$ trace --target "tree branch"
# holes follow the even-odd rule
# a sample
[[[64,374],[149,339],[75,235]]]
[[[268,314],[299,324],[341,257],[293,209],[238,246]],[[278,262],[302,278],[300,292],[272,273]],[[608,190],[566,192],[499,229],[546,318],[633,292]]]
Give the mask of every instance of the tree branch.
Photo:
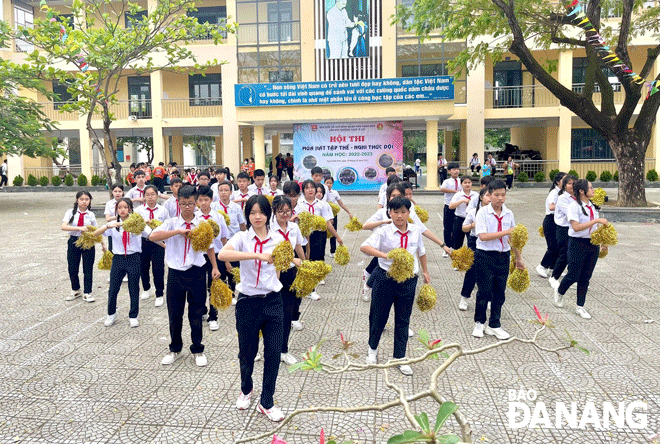
[[[623,8],[622,18],[620,23],[619,36],[616,51],[615,51],[618,56],[628,67],[632,67],[628,50],[628,43],[631,24],[631,17],[634,4],[634,0],[620,0],[622,4]]]

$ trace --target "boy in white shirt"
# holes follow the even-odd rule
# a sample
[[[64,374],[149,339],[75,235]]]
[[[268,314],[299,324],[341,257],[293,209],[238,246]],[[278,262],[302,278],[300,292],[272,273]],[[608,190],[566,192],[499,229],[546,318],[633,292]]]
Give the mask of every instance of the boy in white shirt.
[[[134,178],[136,182],[136,186],[132,188],[126,193],[125,197],[129,198],[133,203],[134,208],[137,209],[138,207],[143,205],[145,201],[144,197],[144,193],[146,180],[146,176],[145,172],[141,170],[137,170],[134,174]]]
[[[454,210],[455,214],[452,235],[453,249],[458,249],[462,247],[464,242],[465,234],[461,228],[466,217],[467,209],[472,200],[478,198],[478,193],[471,190],[472,180],[469,176],[465,176],[461,178],[461,191],[455,193],[449,205],[449,210]]]
[[[248,191],[251,196],[256,194],[260,195],[264,195],[268,194],[269,190],[265,183],[265,173],[263,169],[258,169],[254,171],[254,183],[248,186]]]
[[[462,190],[459,179],[459,175],[460,171],[458,163],[453,162],[448,165],[448,169],[451,177],[445,180],[441,185],[440,192],[444,193],[443,224],[443,229],[444,243],[449,246],[453,246],[452,237],[454,223],[455,211],[449,207],[454,194]],[[448,257],[448,253],[444,252],[443,257]]]
[[[240,205],[241,209],[244,209],[245,203],[249,199],[250,194],[248,186],[250,182],[250,177],[247,172],[242,172],[237,175],[237,179],[238,190],[233,191],[231,197],[231,201]]]

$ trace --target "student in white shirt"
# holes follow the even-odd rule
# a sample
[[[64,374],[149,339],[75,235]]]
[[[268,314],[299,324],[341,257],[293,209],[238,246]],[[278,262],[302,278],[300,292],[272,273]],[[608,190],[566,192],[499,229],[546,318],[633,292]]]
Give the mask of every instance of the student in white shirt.
[[[141,170],[137,170],[134,174],[134,178],[136,182],[136,186],[132,188],[126,193],[125,197],[131,199],[135,208],[143,205],[145,201],[144,196],[144,192],[146,180],[146,176],[145,172]]]
[[[256,169],[254,172],[254,183],[248,186],[248,191],[250,195],[256,195],[254,194],[264,195],[268,194],[269,190],[265,183],[265,174],[264,170],[260,169]]]
[[[143,288],[143,292],[140,298],[147,299],[154,294],[150,281],[150,267],[152,269],[155,291],[155,307],[163,306],[164,298],[165,250],[163,242],[158,244],[149,240],[147,235],[145,235],[142,244],[140,265],[141,271],[141,280]],[[164,223],[169,217],[169,212],[161,205],[157,204],[158,196],[158,188],[154,185],[149,185],[145,187],[144,193],[146,201],[145,204],[136,208],[135,212],[141,215],[146,223],[150,220],[157,220]]]
[[[237,175],[236,180],[238,185],[238,189],[234,191],[231,196],[231,201],[238,204],[242,208],[240,209],[244,211],[245,203],[250,196],[250,193],[248,187],[250,183],[250,177],[247,172],[242,172]]]
[[[180,216],[181,212],[181,208],[179,205],[178,196],[178,192],[183,185],[183,181],[179,177],[175,177],[170,179],[170,186],[172,193],[171,197],[165,201],[163,205],[168,212],[170,218],[176,218]]]
[[[219,184],[226,181],[226,176],[227,172],[225,168],[220,167],[215,170],[215,176],[216,182],[211,185],[211,188],[213,192],[213,202],[215,203],[219,201],[219,193],[218,188]]]
[[[264,352],[264,364],[262,390],[258,411],[273,421],[280,421],[285,417],[280,408],[274,405],[273,395],[275,391],[281,355],[283,335],[283,308],[281,294],[282,284],[278,279],[277,272],[273,264],[272,251],[284,238],[280,234],[269,231],[269,222],[271,218],[271,208],[265,196],[254,195],[250,197],[246,203],[245,208],[248,230],[240,232],[233,236],[218,254],[218,259],[222,261],[240,261],[241,281],[237,284],[238,298],[235,312],[239,346],[239,355],[241,379],[241,390],[236,405],[239,410],[246,410],[250,405],[253,386],[252,375],[259,342],[259,331],[263,332]]]
[[[405,358],[410,318],[420,266],[425,284],[431,282],[427,267],[426,252],[420,229],[416,225],[408,223],[411,202],[403,197],[394,197],[388,203],[388,209],[392,222],[379,228],[361,245],[360,250],[364,253],[378,258],[378,265],[369,279],[373,290],[369,318],[369,348],[366,364],[377,364],[377,349],[392,306],[394,306],[395,315],[393,359]],[[414,276],[400,284],[386,274],[392,264],[386,255],[395,248],[405,248],[414,258]],[[404,375],[412,375],[412,369],[407,365],[403,365],[398,367]]]
[[[488,189],[492,202],[477,213],[475,222],[476,248],[473,266],[476,272],[478,289],[474,318],[475,322],[475,327],[472,334],[476,337],[483,337],[484,333],[494,336],[501,340],[509,339],[510,335],[501,327],[500,319],[502,307],[505,301],[505,293],[509,270],[511,247],[509,241],[509,237],[515,226],[514,214],[504,204],[506,197],[506,184],[500,180],[490,182]],[[524,270],[524,265],[519,251],[514,249],[516,268]],[[484,325],[487,319],[487,305],[491,302],[490,315],[488,325]]]
[[[387,178],[385,190],[382,194],[379,194],[379,198],[378,207],[379,209],[383,208],[387,208],[387,202],[389,201],[387,197],[387,191],[389,188],[389,186],[397,183],[401,183],[403,181],[395,174],[392,175]]]
[[[296,210],[301,192],[299,184],[295,181],[291,180],[292,181],[286,181],[283,185],[283,192],[286,197],[290,199],[292,208],[290,221],[297,224],[298,220],[298,214]],[[296,297],[296,304],[295,309],[292,315],[291,328],[295,331],[300,331],[304,329],[304,327],[300,319],[301,314],[299,309],[303,298]],[[304,254],[308,240],[307,238],[303,237],[302,244]],[[304,255],[299,257],[304,260],[307,257]]]
[[[600,251],[599,246],[591,244],[591,233],[596,229],[598,224],[608,225],[608,221],[604,218],[600,218],[598,213],[599,207],[593,204],[590,199],[594,196],[594,190],[592,184],[584,179],[578,179],[573,186],[573,193],[578,200],[570,202],[567,214],[570,223],[569,232],[568,261],[568,272],[559,285],[555,290],[554,299],[557,306],[562,308],[565,293],[571,285],[577,282],[577,302],[576,313],[586,320],[592,317],[584,307],[590,280],[597,262]],[[607,251],[607,246],[602,246],[603,250]]]
[[[128,198],[122,198],[116,206],[117,216],[115,221],[109,222],[95,231],[94,235],[101,235],[113,237],[113,255],[108,296],[107,317],[104,324],[107,328],[115,323],[117,298],[124,275],[128,275],[128,285],[130,300],[129,323],[130,327],[138,327],[140,266],[140,254],[142,250],[142,235],[148,236],[152,231],[147,225],[140,236],[124,230],[121,226],[122,222],[126,220],[133,211],[132,201]]]
[[[112,185],[110,192],[112,199],[107,202],[105,206],[104,213],[105,218],[107,222],[111,221],[116,219],[116,206],[119,200],[124,197],[124,188],[122,184],[118,183]],[[108,247],[111,252],[112,250],[112,239],[110,236],[108,239]]]
[[[468,175],[461,178],[461,191],[455,193],[449,205],[449,209],[455,211],[454,224],[452,234],[453,249],[458,249],[462,247],[466,233],[463,232],[462,228],[467,213],[467,208],[471,201],[478,198],[478,193],[471,190],[472,180]]]
[[[543,231],[547,246],[546,251],[540,263],[536,268],[537,273],[544,278],[548,278],[549,273],[551,274],[558,255],[558,249],[556,233],[556,225],[554,221],[554,217],[555,209],[558,197],[558,193],[561,189],[561,182],[566,173],[560,172],[555,175],[554,180],[545,202],[545,217],[542,223]]]
[[[567,212],[569,204],[575,200],[573,189],[573,184],[578,178],[568,173],[562,180],[562,187],[559,191],[555,207],[554,220],[556,226],[557,256],[549,282],[553,289],[559,287],[559,281],[568,263],[568,258],[567,254],[569,237],[568,232],[570,224],[567,217]]]
[[[444,243],[449,246],[453,245],[452,239],[455,210],[448,208],[455,193],[461,191],[461,187],[459,177],[460,171],[458,163],[453,162],[448,165],[449,173],[451,177],[445,180],[441,185],[440,192],[444,193],[443,224]],[[444,253],[442,257],[448,257],[448,253]]]
[[[274,175],[269,178],[269,184],[270,188],[266,194],[274,197],[279,195],[279,196],[283,195],[283,191],[279,189],[279,186],[280,182],[277,176]]]
[[[380,206],[380,203],[383,199],[389,184],[387,181],[390,177],[395,176],[396,176],[396,172],[395,168],[391,167],[387,167],[385,171],[386,175],[386,180],[380,187],[379,189],[378,200]]]
[[[171,341],[169,347],[170,352],[160,361],[164,365],[170,365],[180,356],[183,344],[181,335],[183,318],[186,301],[188,302],[188,318],[190,323],[192,344],[189,349],[195,356],[196,365],[201,367],[207,365],[207,359],[204,353],[202,322],[206,299],[205,261],[204,252],[193,250],[187,234],[201,222],[194,214],[196,202],[196,190],[194,186],[187,185],[178,190],[178,199],[181,210],[181,216],[169,219],[153,231],[149,239],[155,242],[164,241],[166,245],[166,261],[168,268],[168,275],[166,293]],[[212,265],[212,275],[214,279],[220,276],[215,259],[214,249],[211,245],[206,252]]]
[[[61,229],[70,233],[67,245],[67,257],[68,271],[71,283],[72,290],[70,295],[65,297],[66,302],[82,296],[84,302],[93,302],[96,300],[92,295],[93,279],[93,273],[95,254],[95,247],[85,250],[78,247],[75,244],[85,227],[89,225],[96,226],[97,224],[95,216],[91,210],[92,195],[86,191],[79,191],[76,195],[76,199],[74,203],[73,208],[66,211],[62,221]],[[84,295],[80,289],[80,283],[78,274],[81,260],[83,264],[84,284]]]
[[[477,153],[474,153],[470,161],[470,168],[473,173],[476,171],[477,175],[480,172],[481,168],[480,160]]]
[[[324,188],[324,196],[322,200],[323,202],[327,202],[328,194],[328,189],[323,182],[324,176],[322,167],[314,166],[311,171],[311,178],[313,182],[317,185],[321,184]],[[304,194],[304,189],[303,192]]]
[[[488,194],[488,186],[479,190],[479,197],[475,199],[476,205],[469,209],[463,222],[463,232],[467,234],[467,245],[469,249],[475,252],[477,251],[477,235],[475,230],[476,224],[475,222],[480,209],[486,206],[490,203],[490,194]],[[477,273],[474,267],[470,267],[463,278],[463,286],[461,289],[461,299],[458,305],[458,310],[465,311],[468,309],[468,303],[472,295],[472,291],[477,283]]]

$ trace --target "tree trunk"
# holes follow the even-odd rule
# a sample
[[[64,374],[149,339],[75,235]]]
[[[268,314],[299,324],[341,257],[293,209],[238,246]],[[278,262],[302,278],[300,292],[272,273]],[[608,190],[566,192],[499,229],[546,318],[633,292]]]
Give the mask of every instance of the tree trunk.
[[[640,142],[635,141],[625,144],[609,141],[611,147],[616,155],[619,174],[618,206],[623,207],[643,207],[647,206],[645,194],[645,150],[638,146]]]

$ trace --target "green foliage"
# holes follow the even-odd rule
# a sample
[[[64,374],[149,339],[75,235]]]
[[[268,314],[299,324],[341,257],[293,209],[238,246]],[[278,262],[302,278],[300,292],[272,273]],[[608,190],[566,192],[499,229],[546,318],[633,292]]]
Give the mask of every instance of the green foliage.
[[[17,175],[13,180],[13,185],[16,186],[22,186],[24,179],[21,175]]]
[[[91,178],[91,184],[92,186],[96,186],[99,185],[100,181],[100,179],[98,175],[93,175]]]
[[[457,410],[457,406],[453,402],[447,401],[441,405],[436,416],[436,420],[432,429],[427,415],[424,411],[420,415],[415,415],[415,419],[420,427],[421,431],[407,430],[401,435],[396,435],[390,438],[387,443],[392,444],[418,443],[423,442],[447,444],[459,443],[461,440],[458,436],[453,434],[443,435],[438,435],[440,430],[450,416]]]
[[[309,348],[307,352],[301,354],[302,361],[292,365],[288,368],[289,372],[293,372],[297,370],[310,370],[321,371],[322,369],[321,356],[320,349],[325,340],[321,340],[319,343],[314,346]]]
[[[526,182],[530,179],[529,178],[526,172],[523,171],[519,173],[517,177],[517,181],[522,182]]]
[[[554,169],[549,172],[549,179],[554,182],[555,176],[560,172],[559,169]]]
[[[611,179],[612,181],[612,173],[606,170],[604,170],[600,175],[600,180],[604,182],[609,182]]]
[[[571,175],[576,176],[574,177],[579,178],[579,176],[576,170],[570,169],[572,170],[569,170],[568,174]]]
[[[51,182],[53,186],[60,186],[62,182],[62,179],[58,176],[60,175],[55,175],[51,178]]]
[[[27,180],[27,185],[35,187],[38,183],[38,180],[34,175],[30,174],[29,173]]]
[[[485,137],[484,142],[486,147],[490,146],[496,148],[503,148],[505,143],[508,143],[510,140],[510,128],[486,128],[485,131]]]
[[[590,170],[591,171],[588,171],[585,177],[585,179],[591,182],[595,181],[597,177],[598,177],[596,172]]]
[[[542,171],[538,171],[534,176],[534,180],[537,182],[543,182],[545,179],[545,173]]]
[[[615,171],[613,175],[613,181],[618,182],[619,180],[619,175],[618,171]]]
[[[86,186],[88,182],[87,178],[84,174],[80,174],[77,179],[77,182],[78,186]]]
[[[658,181],[658,174],[656,170],[654,169],[652,169],[647,172],[646,177],[647,180],[653,182]]]
[[[418,340],[422,347],[417,347],[416,350],[419,350],[425,353],[426,351],[435,349],[441,347],[442,343],[440,339],[430,340],[430,336],[428,332],[424,329],[420,329],[418,332]],[[440,355],[445,358],[448,358],[448,354],[444,352],[435,353],[428,358],[438,360]]]
[[[74,179],[72,175],[71,174],[67,174],[64,179],[64,184],[67,186],[73,186],[74,184]]]
[[[47,176],[43,176],[39,178],[39,184],[43,187],[48,185],[49,181],[49,180]]]

